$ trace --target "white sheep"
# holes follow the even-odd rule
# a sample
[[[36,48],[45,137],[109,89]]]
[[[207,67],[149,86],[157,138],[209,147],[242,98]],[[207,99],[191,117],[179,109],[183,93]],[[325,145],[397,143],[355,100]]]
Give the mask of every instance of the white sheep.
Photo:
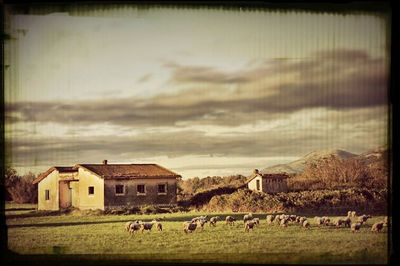
[[[281,219],[280,221],[280,225],[283,227],[287,227],[288,219]]]
[[[201,216],[195,217],[190,221],[192,222],[197,222],[199,220],[207,220],[208,215],[204,215],[206,216]]]
[[[323,225],[324,224],[324,220],[320,217],[316,216],[315,218],[314,216],[314,220],[317,225]]]
[[[277,215],[274,220],[274,222],[278,225],[280,225],[282,219],[281,219],[279,215]]]
[[[347,217],[353,218],[356,217],[356,212],[354,211],[348,211],[347,213]]]
[[[125,226],[125,230],[128,231],[129,231],[130,227],[131,224],[135,222],[132,221],[127,221],[129,222],[126,222]]]
[[[244,215],[243,220],[244,223],[246,223],[246,221],[254,219],[253,218],[252,213],[248,213],[250,214]]]
[[[184,222],[183,225],[184,225],[184,229],[183,229],[185,233],[191,233],[196,230],[197,226],[197,223],[195,222],[187,221],[189,222]]]
[[[155,219],[151,222],[154,224],[155,224],[158,231],[162,231],[162,225],[159,221],[159,219]]]
[[[204,219],[201,219],[197,220],[198,227],[199,225],[203,231],[204,229],[205,222],[206,224],[208,221]]]
[[[388,217],[389,216],[385,216],[383,220],[383,224],[386,228],[388,225],[388,220],[389,222]]]
[[[370,215],[366,215],[364,214],[360,216],[359,216],[357,220],[359,222],[363,221],[362,222],[364,223],[370,218],[372,217]]]
[[[375,232],[379,232],[382,231],[384,224],[383,222],[378,222],[374,224],[373,224],[371,228],[371,231]]]
[[[325,216],[321,218],[323,218],[323,224],[325,224],[327,226],[331,225],[330,224],[330,218],[329,218]]]
[[[216,217],[211,217],[209,223],[210,226],[214,226],[215,227],[218,220],[220,220],[220,217],[218,216],[214,216]]]
[[[297,217],[296,215],[290,215],[289,217],[290,221],[295,222]]]
[[[250,229],[253,230],[254,226],[255,228],[256,222],[253,221],[255,220],[248,220],[247,222],[246,220],[245,227],[245,232],[249,232]]]
[[[341,218],[337,218],[335,222],[335,224],[338,228],[339,227],[343,224],[344,224],[344,220]]]
[[[352,223],[351,226],[351,230],[353,233],[360,230],[360,229],[362,225],[363,224],[358,222],[356,223]]]
[[[129,229],[129,233],[133,234],[135,232],[140,230],[141,226],[141,222],[132,222],[130,225]]]
[[[308,220],[304,220],[302,224],[302,226],[306,228],[310,228],[310,222],[309,224]]]
[[[272,224],[274,220],[274,215],[267,215],[266,220],[267,220],[267,224]]]
[[[352,222],[350,217],[346,217],[343,221],[343,225],[344,223],[345,227],[349,227],[350,229],[351,225]]]
[[[145,222],[140,224],[141,226],[141,232],[143,233],[144,230],[151,231],[152,228],[155,223],[153,222]]]
[[[304,224],[302,223],[308,219],[305,217],[300,217],[299,221],[301,225],[302,224]]]
[[[233,226],[235,221],[237,220],[235,218],[231,216],[228,216],[225,218],[226,224]]]
[[[259,225],[260,223],[260,222],[259,218],[253,218],[253,220],[252,221],[256,224],[254,225]]]

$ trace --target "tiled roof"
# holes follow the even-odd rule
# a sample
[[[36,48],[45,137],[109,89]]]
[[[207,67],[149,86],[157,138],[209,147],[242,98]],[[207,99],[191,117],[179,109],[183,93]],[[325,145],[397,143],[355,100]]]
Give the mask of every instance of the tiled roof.
[[[37,177],[33,182],[34,185],[42,180],[55,170],[58,170],[60,173],[77,172],[79,167],[84,168],[94,173],[103,178],[108,179],[118,179],[147,178],[177,178],[181,176],[163,167],[156,164],[78,164],[72,167],[62,167],[58,166],[52,167],[48,170]]]
[[[156,164],[79,164],[74,167],[82,167],[106,179],[113,179],[136,178],[140,178],[144,177],[151,178],[163,177],[168,178],[176,178],[181,176],[167,169]]]
[[[66,173],[77,172],[78,170],[77,168],[68,166],[55,166],[53,167],[52,167],[45,172],[41,174],[35,179],[34,179],[32,183],[34,184],[38,183],[46,177],[52,172],[55,170],[59,171],[61,173]]]
[[[255,177],[260,176],[264,179],[285,179],[290,177],[285,173],[267,174],[253,173],[246,182],[247,183],[254,179]]]

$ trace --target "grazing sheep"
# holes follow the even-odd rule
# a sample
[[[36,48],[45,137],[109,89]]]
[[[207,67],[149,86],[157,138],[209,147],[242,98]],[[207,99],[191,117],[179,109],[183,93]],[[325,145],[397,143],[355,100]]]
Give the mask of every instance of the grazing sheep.
[[[317,225],[323,225],[324,223],[323,219],[320,217],[316,216],[315,218],[314,216],[314,220]]]
[[[356,222],[358,223],[352,223],[351,226],[351,230],[353,233],[360,230],[362,223]]]
[[[299,222],[300,224],[304,224],[302,223],[308,219],[305,217],[300,217]]]
[[[369,215],[367,215],[363,214],[363,215],[358,217],[357,221],[360,222],[362,221],[364,223],[370,218],[372,217]]]
[[[283,227],[287,227],[288,221],[288,219],[281,219],[280,221],[280,225]]]
[[[274,222],[278,225],[280,225],[281,221],[281,219],[279,215],[277,215],[274,220]]]
[[[350,229],[351,225],[352,221],[351,221],[350,217],[346,217],[343,221],[343,222],[345,226],[345,227],[349,227]]]
[[[302,226],[306,228],[310,228],[310,222],[309,224],[308,220],[304,220],[302,224]]]
[[[245,232],[249,232],[250,228],[252,231],[253,229],[256,225],[256,224],[257,223],[252,220],[248,220],[247,222],[246,220],[245,227]]]
[[[329,226],[330,224],[330,218],[326,217],[322,217],[325,219],[323,221],[326,226]]]
[[[201,216],[195,217],[190,221],[192,222],[197,222],[199,220],[207,220],[208,216],[209,215],[204,215],[206,216]]]
[[[154,224],[155,224],[158,231],[162,231],[162,225],[159,221],[159,219],[155,219],[151,222]]]
[[[128,231],[129,231],[130,227],[131,224],[135,222],[132,221],[128,221],[125,225],[125,230]]]
[[[383,221],[383,225],[386,227],[388,226],[388,218],[389,217],[385,216]]]
[[[379,232],[382,231],[384,224],[383,222],[378,222],[374,224],[373,224],[371,228],[371,231],[375,232]]]
[[[274,220],[274,215],[267,215],[266,220],[267,220],[267,224],[272,224]]]
[[[209,222],[211,222],[209,224],[210,226],[214,226],[215,228],[217,221],[221,218],[218,216],[214,216],[216,217],[211,217]]]
[[[141,227],[141,223],[137,222],[132,222],[130,225],[129,229],[129,233],[132,234],[136,231],[139,231]]]
[[[197,219],[198,226],[200,226],[203,231],[204,229],[205,222],[206,224],[208,221],[204,219],[199,219],[198,221]]]
[[[141,232],[143,233],[144,230],[151,231],[152,228],[154,224],[154,222],[144,222],[146,223],[141,223]]]
[[[260,222],[259,218],[253,218],[253,220],[252,221],[256,224],[254,225],[259,225],[260,223]]]
[[[344,224],[344,220],[340,218],[337,218],[335,222],[335,224],[338,228],[339,227],[343,224]]]
[[[196,230],[197,226],[197,223],[195,222],[187,221],[189,222],[184,222],[184,229],[183,229],[186,234],[189,233],[191,233]]]
[[[252,213],[248,213],[250,214],[244,215],[243,220],[244,223],[246,223],[246,221],[254,219],[253,218]]]
[[[235,218],[231,216],[228,216],[225,218],[226,224],[233,226],[235,221],[237,220]]]
[[[300,223],[301,216],[297,216],[295,221],[298,223]]]
[[[295,222],[297,217],[296,215],[290,215],[289,217],[290,221]]]

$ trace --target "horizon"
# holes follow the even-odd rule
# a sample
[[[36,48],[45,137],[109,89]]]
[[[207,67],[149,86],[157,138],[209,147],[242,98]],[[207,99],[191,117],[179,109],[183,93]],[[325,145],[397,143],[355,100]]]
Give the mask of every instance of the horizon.
[[[318,150],[314,150],[299,157],[294,157],[294,159],[290,161],[269,165],[263,166],[263,168],[257,168],[249,169],[246,173],[242,172],[243,173],[237,173],[233,172],[221,175],[213,175],[213,174],[205,176],[185,176],[181,175],[178,168],[171,169],[168,166],[162,165],[156,162],[148,162],[143,164],[156,164],[166,168],[182,176],[183,180],[189,179],[197,177],[201,179],[209,177],[218,176],[224,177],[229,176],[239,175],[246,176],[250,176],[253,172],[254,169],[257,169],[261,171],[266,168],[282,165],[293,162],[299,160],[312,153],[325,152],[341,151],[348,152],[355,155],[359,155],[374,150],[383,148],[386,149],[388,148],[384,146],[379,146],[371,150],[371,149],[366,150],[360,153],[356,153],[348,151],[341,149],[332,149]],[[18,168],[15,168],[19,175],[24,175],[30,172],[37,176],[46,171],[52,167],[63,167],[74,166],[80,164],[104,164],[101,162],[96,162],[88,163],[85,162],[81,163],[76,163],[68,165],[56,165],[50,166],[43,170],[38,170],[34,172],[28,169],[24,172],[18,171]],[[141,164],[137,162],[127,162],[123,163],[117,162],[111,162],[107,159],[103,160],[107,160],[107,164],[113,165],[118,164]]]
[[[176,9],[165,7],[141,10],[132,4],[130,8],[102,10],[77,7],[75,11],[53,13],[7,14],[5,31],[12,37],[4,43],[5,116],[6,164],[21,172],[43,172],[55,165],[74,165],[80,163],[101,163],[104,158],[117,163],[156,163],[187,178],[251,173],[254,168],[260,169],[293,161],[313,151],[337,149],[359,154],[388,144],[388,86],[389,64],[388,17],[356,12],[341,14],[295,11],[281,12],[241,10]]]

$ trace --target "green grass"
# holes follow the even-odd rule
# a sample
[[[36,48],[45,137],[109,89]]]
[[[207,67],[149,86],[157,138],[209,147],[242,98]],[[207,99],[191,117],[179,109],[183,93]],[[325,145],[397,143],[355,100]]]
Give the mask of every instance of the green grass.
[[[243,222],[239,221],[232,227],[226,225],[222,222],[218,222],[216,227],[210,227],[207,223],[204,230],[196,231],[190,234],[185,234],[182,229],[182,222],[203,213],[186,213],[165,214],[153,215],[102,215],[94,216],[70,215],[18,218],[7,219],[8,233],[8,247],[11,251],[22,254],[74,254],[73,258],[82,258],[76,255],[84,255],[83,258],[101,261],[127,260],[161,262],[254,263],[315,263],[319,264],[334,263],[375,263],[384,264],[388,262],[387,232],[383,233],[374,233],[369,230],[373,223],[382,219],[382,217],[374,217],[367,222],[358,233],[352,233],[349,228],[317,227],[311,218],[311,229],[305,229],[296,224],[292,224],[285,228],[278,226],[267,226],[265,219],[265,214],[254,215],[261,218],[261,223],[259,227],[249,232],[244,232]],[[164,217],[162,232],[154,231],[129,235],[124,229],[125,221],[139,219],[144,221],[151,220],[156,217]],[[244,214],[233,214],[240,219]],[[214,214],[223,217],[229,214]]]

